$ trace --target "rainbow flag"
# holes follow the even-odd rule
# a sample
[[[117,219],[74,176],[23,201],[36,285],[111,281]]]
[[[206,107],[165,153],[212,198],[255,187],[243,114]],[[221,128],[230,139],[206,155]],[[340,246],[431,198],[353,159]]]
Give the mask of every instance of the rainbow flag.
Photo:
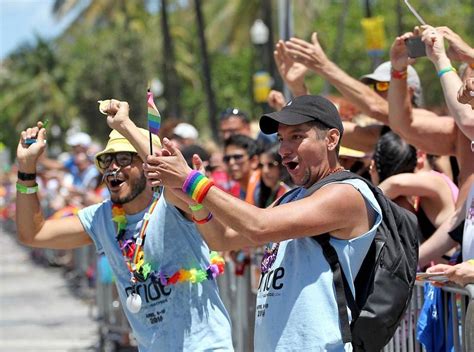
[[[154,102],[153,98],[153,94],[148,89],[147,96],[147,100],[148,110],[147,114],[149,131],[153,134],[158,135],[161,123],[161,117],[159,112]]]

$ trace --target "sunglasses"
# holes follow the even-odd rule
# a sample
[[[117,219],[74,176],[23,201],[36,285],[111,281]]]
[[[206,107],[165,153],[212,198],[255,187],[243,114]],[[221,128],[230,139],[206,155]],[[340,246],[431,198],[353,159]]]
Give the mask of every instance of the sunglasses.
[[[108,168],[115,159],[115,163],[121,167],[125,167],[131,165],[133,158],[137,153],[131,152],[119,152],[115,153],[109,153],[100,155],[97,159],[99,167],[104,170]]]
[[[226,155],[223,157],[223,161],[226,163],[229,163],[232,158],[236,163],[242,162],[245,156],[244,154],[233,154],[231,155]]]
[[[384,92],[388,91],[390,83],[388,82],[380,82],[376,81],[368,84],[369,87],[377,92]]]
[[[273,162],[265,163],[260,163],[258,164],[258,168],[263,169],[265,166],[269,168],[269,169],[273,169],[279,167],[280,163],[276,161],[271,161]]]

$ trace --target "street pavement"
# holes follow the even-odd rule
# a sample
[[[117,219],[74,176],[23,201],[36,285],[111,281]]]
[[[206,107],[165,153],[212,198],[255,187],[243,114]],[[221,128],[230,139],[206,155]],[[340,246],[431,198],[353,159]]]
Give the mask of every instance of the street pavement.
[[[67,352],[96,351],[95,347],[99,339],[98,334],[98,325],[91,315],[92,309],[90,303],[73,295],[72,291],[64,277],[64,269],[47,267],[34,263],[31,259],[28,250],[17,243],[14,236],[0,228],[0,352],[15,351],[30,352],[45,351],[52,352],[63,351]]]

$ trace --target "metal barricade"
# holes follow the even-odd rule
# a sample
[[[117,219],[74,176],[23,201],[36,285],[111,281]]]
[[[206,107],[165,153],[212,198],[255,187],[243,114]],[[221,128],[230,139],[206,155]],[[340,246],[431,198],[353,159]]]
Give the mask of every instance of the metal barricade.
[[[100,256],[97,262],[96,279],[96,298],[99,326],[100,351],[107,352],[113,352],[123,350],[131,351],[136,344],[132,335],[130,326],[122,308],[115,283],[113,281],[113,276],[107,260],[104,256]]]
[[[446,285],[442,287],[444,316],[445,317],[444,328],[446,337],[448,330],[452,331],[454,352],[467,352],[474,351],[474,283],[465,287],[454,285]],[[391,341],[384,347],[383,352],[400,352],[425,351],[424,347],[416,338],[417,326],[418,320],[424,301],[424,287],[422,282],[416,282],[410,305],[395,334]],[[451,322],[447,319],[449,306],[451,307],[452,317]]]

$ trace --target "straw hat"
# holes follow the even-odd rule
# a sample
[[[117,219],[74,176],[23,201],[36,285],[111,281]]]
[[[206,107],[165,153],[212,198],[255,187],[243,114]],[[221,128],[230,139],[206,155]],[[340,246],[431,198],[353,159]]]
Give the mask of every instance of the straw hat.
[[[101,151],[96,154],[94,159],[95,165],[98,170],[102,172],[103,170],[99,166],[98,161],[98,157],[104,154],[122,152],[132,152],[137,153],[136,149],[133,146],[129,141],[116,130],[112,130],[109,135],[109,139],[106,146],[104,150]],[[159,137],[153,134],[152,136],[153,145],[161,149],[161,143]],[[143,128],[139,128],[140,133],[146,138],[149,139],[149,131]]]

